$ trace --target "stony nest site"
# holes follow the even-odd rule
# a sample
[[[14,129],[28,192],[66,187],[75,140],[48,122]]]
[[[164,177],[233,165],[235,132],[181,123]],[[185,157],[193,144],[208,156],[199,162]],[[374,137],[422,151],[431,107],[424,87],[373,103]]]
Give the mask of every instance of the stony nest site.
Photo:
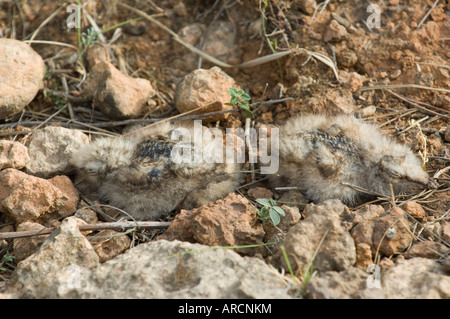
[[[450,299],[450,26],[450,2],[445,0],[334,1],[298,0],[188,0],[118,1],[114,0],[32,1],[0,1],[0,298],[132,298],[379,299]]]

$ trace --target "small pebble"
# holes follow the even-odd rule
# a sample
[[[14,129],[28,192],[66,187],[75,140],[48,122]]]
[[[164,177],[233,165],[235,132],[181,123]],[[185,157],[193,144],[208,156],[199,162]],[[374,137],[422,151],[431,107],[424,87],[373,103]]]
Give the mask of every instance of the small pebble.
[[[393,80],[398,78],[401,74],[401,70],[400,71],[399,69],[394,71],[390,74],[389,78]]]
[[[362,118],[366,118],[374,115],[376,111],[376,107],[374,105],[370,105],[370,106],[365,107],[358,111],[357,110],[358,115]]]
[[[445,131],[444,135],[444,139],[446,142],[450,142],[450,126],[448,126]]]
[[[402,55],[402,51],[398,50],[397,50],[391,53],[391,59],[395,61],[399,60],[400,59]]]

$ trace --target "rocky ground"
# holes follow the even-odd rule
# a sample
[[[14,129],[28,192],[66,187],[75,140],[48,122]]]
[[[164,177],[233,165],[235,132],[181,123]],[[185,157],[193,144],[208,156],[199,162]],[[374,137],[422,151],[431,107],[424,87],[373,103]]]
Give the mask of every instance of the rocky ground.
[[[0,274],[0,298],[14,298],[450,298],[450,190],[449,186],[450,144],[450,1],[373,1],[377,8],[360,1],[221,1],[179,0],[142,1],[81,0],[80,32],[69,26],[76,11],[64,1],[4,1],[0,3]],[[100,136],[116,136],[216,101],[202,113],[230,110],[228,88],[243,88],[254,102],[284,100],[255,107],[255,128],[281,124],[297,114],[354,114],[379,126],[382,132],[407,145],[421,158],[434,184],[420,193],[377,200],[357,207],[348,207],[335,199],[316,204],[307,203],[301,194],[295,191],[272,192],[263,176],[245,175],[239,188],[224,198],[193,210],[176,210],[159,229],[101,229],[118,213],[114,207],[90,201],[74,187],[74,172],[68,160],[79,147]],[[286,214],[277,226],[257,218],[257,198],[274,198]],[[204,124],[224,129],[243,127],[245,120],[238,111],[203,117]],[[277,60],[256,60],[253,66],[243,68],[242,64],[275,52],[280,52]],[[198,48],[208,56],[197,54],[192,47]]]

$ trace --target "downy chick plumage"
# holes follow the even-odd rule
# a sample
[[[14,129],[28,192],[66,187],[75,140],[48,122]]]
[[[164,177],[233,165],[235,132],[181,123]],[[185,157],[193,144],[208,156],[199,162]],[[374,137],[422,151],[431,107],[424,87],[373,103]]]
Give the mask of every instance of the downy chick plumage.
[[[318,115],[306,115],[293,118],[280,127],[280,167],[277,175],[272,175],[270,179],[273,187],[296,186],[305,196],[309,200],[315,202],[321,202],[328,199],[339,199],[346,204],[354,206],[374,196],[358,189],[353,186],[364,189],[371,193],[391,195],[390,183],[395,194],[407,193],[425,185],[429,178],[422,166],[421,160],[406,146],[398,143],[382,133],[374,126],[348,115],[333,117],[329,117]]]

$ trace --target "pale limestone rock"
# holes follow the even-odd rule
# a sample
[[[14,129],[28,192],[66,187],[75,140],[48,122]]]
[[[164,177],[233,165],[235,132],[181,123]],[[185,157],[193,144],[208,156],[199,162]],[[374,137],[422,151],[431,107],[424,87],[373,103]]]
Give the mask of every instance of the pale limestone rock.
[[[11,168],[0,171],[0,211],[8,215],[18,223],[28,221],[33,221],[47,219],[54,213],[62,215],[75,210],[78,199],[78,194],[70,180],[67,176],[58,176],[50,180],[39,178]]]
[[[81,257],[87,248],[79,247],[76,256],[64,254],[64,262],[58,256],[42,253],[33,255],[17,267],[10,286],[5,293],[8,298],[15,292],[15,297],[44,298],[134,298],[164,299],[181,298],[191,299],[200,298],[286,298],[299,297],[298,291],[292,281],[284,277],[273,268],[257,258],[249,257],[242,257],[233,251],[226,249],[210,249],[206,246],[177,241],[160,240],[141,244],[91,270],[87,269],[95,263],[88,263],[87,257]],[[88,252],[93,251],[87,242]],[[48,275],[49,270],[53,271],[52,276]],[[44,251],[44,244],[40,251]],[[75,253],[74,249],[69,252]]]
[[[308,205],[303,212],[306,218],[290,228],[285,238],[284,243],[285,249],[291,265],[296,270],[299,266],[303,272],[308,271],[310,263],[313,262],[313,271],[323,272],[331,270],[340,271],[352,267],[356,260],[356,253],[355,244],[350,234],[341,224],[341,216],[344,211],[344,205],[338,200],[329,200],[317,205],[312,204]],[[285,260],[281,254],[279,257],[284,268],[287,269],[287,265]],[[312,259],[316,249],[317,253],[314,259]]]
[[[78,130],[74,130],[61,127],[53,127],[49,126],[38,130],[33,133],[30,140],[27,144],[30,158],[26,167],[26,172],[39,177],[48,178],[58,175],[66,175],[73,172],[73,168],[70,164],[69,161],[73,153],[77,151],[82,146],[88,143],[89,139],[87,135]]]
[[[40,55],[33,50],[30,45],[14,39],[0,38],[0,119],[4,119],[20,112],[33,100],[40,88],[43,88],[43,80],[45,72],[45,65],[43,60]]]
[[[189,210],[183,210],[176,216],[171,225],[164,234],[158,238],[170,240],[179,240],[192,242],[210,246],[233,246],[240,245],[261,244],[265,233],[264,232],[262,226],[258,221],[255,207],[250,204],[246,198],[236,194],[231,193],[223,199],[220,199],[213,203]],[[249,255],[254,254],[256,249],[252,248],[242,248],[237,250],[238,252]]]
[[[24,167],[28,162],[30,160],[27,147],[22,144],[21,143],[7,140],[0,140],[0,169],[9,168],[13,168],[20,169]]]
[[[103,113],[108,116],[115,119],[136,118],[142,115],[149,110],[149,101],[156,94],[149,80],[138,78],[133,78],[122,73],[111,63],[104,61],[98,61],[93,67],[86,82],[84,94],[86,98],[92,98],[94,107],[98,109]]]
[[[327,271],[321,276],[312,278],[307,285],[307,289],[308,297],[315,299],[380,299],[384,298],[384,294],[382,290],[378,288],[368,286],[367,283],[369,274],[363,270],[352,267],[341,272],[331,271]]]
[[[7,292],[17,298],[54,298],[63,297],[68,298],[73,297],[71,290],[81,286],[81,273],[96,266],[99,261],[98,257],[88,240],[80,233],[78,227],[79,219],[74,217],[68,217],[61,224],[44,242],[38,251],[18,264],[14,272],[8,285]]]
[[[450,299],[450,276],[444,272],[442,265],[435,261],[429,259],[419,258],[413,258],[406,260],[400,260],[385,273],[382,277],[382,286],[387,298],[392,299]]]
[[[175,103],[177,110],[181,113],[187,112],[216,101],[218,102],[197,112],[198,113],[206,113],[224,110],[229,110],[235,107],[225,104],[230,102],[231,96],[226,92],[231,88],[239,88],[233,79],[224,72],[218,67],[213,67],[207,70],[203,69],[197,69],[186,76],[177,86],[175,94]],[[215,121],[228,118],[229,113],[217,115],[203,121]]]

